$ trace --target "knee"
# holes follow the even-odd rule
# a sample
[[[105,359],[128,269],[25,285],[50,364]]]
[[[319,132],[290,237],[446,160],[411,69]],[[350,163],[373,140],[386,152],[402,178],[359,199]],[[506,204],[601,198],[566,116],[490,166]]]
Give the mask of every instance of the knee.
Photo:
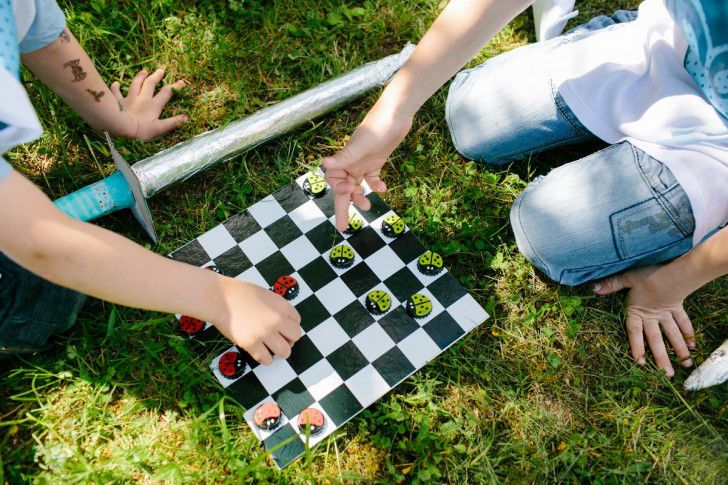
[[[449,87],[446,103],[446,121],[454,147],[465,158],[482,162],[494,166],[501,166],[506,164],[509,160],[498,160],[493,157],[490,148],[496,146],[498,139],[496,120],[484,120],[482,106],[489,106],[488,99],[482,99],[483,90],[476,89],[471,78],[471,69],[458,73]],[[482,82],[482,73],[478,73],[479,82]]]
[[[554,206],[549,204],[549,188],[540,184],[538,178],[524,190],[515,201],[510,212],[510,220],[518,249],[527,261],[553,281],[562,285],[573,286],[580,284],[590,279],[586,272],[573,269],[582,265],[569,256],[576,247],[576,243],[567,221],[559,218]]]

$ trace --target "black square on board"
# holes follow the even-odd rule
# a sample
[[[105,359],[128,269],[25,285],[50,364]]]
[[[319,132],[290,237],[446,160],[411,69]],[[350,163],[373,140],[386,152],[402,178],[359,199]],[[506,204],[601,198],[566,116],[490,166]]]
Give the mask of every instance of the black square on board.
[[[393,242],[389,244],[390,248],[396,253],[405,264],[408,264],[418,258],[423,253],[427,250],[425,247],[417,238],[412,231],[409,231],[396,238]]]
[[[290,418],[295,416],[308,407],[315,401],[299,378],[296,378],[284,386],[279,390],[275,392],[272,396],[275,401],[280,407],[284,415]]]
[[[405,302],[407,298],[408,298],[419,291],[423,288],[423,284],[412,272],[409,268],[404,267],[388,278],[384,281],[385,285],[389,288],[397,299],[401,302]]]
[[[293,274],[295,270],[279,250],[269,256],[255,266],[266,281],[268,285],[272,286],[276,279],[282,276]]]
[[[390,387],[394,386],[410,374],[415,371],[414,367],[404,354],[395,346],[373,362],[373,366],[384,379]]]
[[[371,202],[371,207],[369,211],[361,211],[362,216],[364,217],[366,221],[371,222],[376,219],[387,213],[390,209],[388,205],[381,199],[377,193],[372,192],[366,196]]]
[[[337,276],[335,272],[323,257],[318,257],[298,271],[299,274],[312,291],[316,292],[327,284],[334,280]]]
[[[297,437],[297,433],[290,423],[277,430],[263,441],[265,449],[270,452],[273,459],[280,468],[284,467],[304,453],[305,449],[305,445],[301,439]]]
[[[250,409],[268,396],[268,393],[253,372],[249,372],[226,388],[226,392],[246,409]]]
[[[248,258],[239,246],[237,244],[213,260],[214,264],[225,276],[234,277],[238,275],[253,266],[252,262]]]
[[[361,405],[345,384],[341,385],[319,401],[320,404],[326,413],[332,420],[336,426],[340,426],[362,410]]]
[[[231,235],[238,244],[261,230],[261,228],[257,221],[246,211],[244,211],[232,217],[222,224]]]
[[[442,312],[424,325],[423,328],[441,349],[445,349],[465,333],[464,331],[450,315],[448,312]]]
[[[365,367],[369,363],[365,357],[352,341],[348,341],[328,356],[327,359],[340,376],[345,380],[352,376]]]
[[[291,354],[287,360],[296,373],[300,375],[302,373],[317,362],[321,360],[323,357],[317,348],[307,335],[303,335],[299,340],[295,342],[292,348]]]
[[[301,318],[301,326],[305,332],[309,332],[325,320],[329,318],[330,314],[315,295],[312,295],[296,305],[296,308]]]
[[[308,197],[303,191],[297,183],[293,182],[288,184],[272,194],[274,197],[285,211],[287,213],[291,212],[302,205],[310,199]]]
[[[334,202],[332,190],[328,189],[326,194],[319,198],[313,198],[314,202],[324,214],[328,218],[334,215]]]
[[[341,235],[329,221],[324,221],[313,229],[309,231],[305,234],[306,236],[319,253],[325,253],[344,239]]]
[[[353,337],[371,325],[375,320],[362,304],[357,300],[348,305],[333,316],[351,339]]]
[[[194,239],[186,244],[182,247],[170,254],[170,258],[185,263],[196,266],[201,266],[206,263],[211,259],[197,239]]]
[[[351,289],[354,294],[358,297],[360,296],[380,283],[380,279],[376,275],[366,263],[361,262],[342,275],[341,278],[346,285]]]
[[[403,305],[400,305],[392,310],[379,320],[379,324],[392,339],[397,343],[401,341],[421,327],[408,315]]]
[[[464,296],[467,292],[452,274],[448,272],[449,273],[445,273],[427,287],[428,289],[443,306],[447,308]]]
[[[362,258],[367,258],[386,245],[374,228],[370,226],[366,226],[358,232],[347,239],[347,241]]]
[[[202,344],[211,344],[223,342],[229,343],[229,341],[215,326],[211,326],[197,334],[193,338],[193,340]]]
[[[302,235],[301,231],[296,224],[292,221],[290,217],[286,215],[265,228],[264,230],[277,247],[282,248]]]

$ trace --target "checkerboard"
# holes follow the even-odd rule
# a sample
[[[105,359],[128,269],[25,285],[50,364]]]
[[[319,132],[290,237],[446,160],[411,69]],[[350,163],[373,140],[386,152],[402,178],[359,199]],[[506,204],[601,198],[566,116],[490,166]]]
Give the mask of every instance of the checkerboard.
[[[299,283],[299,293],[291,302],[300,313],[303,336],[293,347],[291,356],[286,360],[278,358],[269,366],[259,365],[249,357],[242,376],[233,380],[220,375],[217,364],[221,353],[211,361],[211,370],[229,394],[247,409],[245,419],[279,467],[284,467],[305,452],[305,447],[318,443],[488,318],[487,313],[446,269],[432,277],[418,271],[417,259],[426,249],[409,229],[396,238],[386,237],[381,230],[382,220],[393,212],[379,196],[364,186],[366,196],[373,204],[369,212],[352,209],[362,217],[363,228],[351,236],[335,230],[332,190],[317,198],[310,197],[301,189],[307,174],[171,253],[170,258],[201,267],[214,265],[225,275],[268,288],[282,275],[292,275]],[[269,401],[277,402],[283,413],[281,424],[273,431],[263,431],[252,423],[252,414],[259,405]],[[307,407],[317,408],[325,415],[325,429],[314,436],[307,436],[297,427],[297,416]],[[383,315],[373,315],[365,309],[365,296],[374,289],[383,289],[392,296],[392,306]],[[432,302],[433,310],[426,318],[414,319],[405,310],[404,301],[415,293],[425,294]],[[331,265],[328,254],[333,247],[344,241],[354,249],[356,259],[351,267],[340,269]],[[193,337],[203,342],[225,340],[208,322],[204,330]]]

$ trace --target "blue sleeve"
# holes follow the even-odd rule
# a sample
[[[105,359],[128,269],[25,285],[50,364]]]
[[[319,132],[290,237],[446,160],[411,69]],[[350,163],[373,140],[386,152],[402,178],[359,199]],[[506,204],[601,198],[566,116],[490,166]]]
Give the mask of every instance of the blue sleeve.
[[[13,170],[11,166],[4,158],[0,156],[0,181],[1,181],[7,177],[12,171]]]
[[[19,45],[19,49],[21,53],[26,53],[38,50],[50,44],[55,41],[66,26],[65,19],[63,13],[55,0],[34,0],[35,4],[36,12],[35,18],[29,30]]]

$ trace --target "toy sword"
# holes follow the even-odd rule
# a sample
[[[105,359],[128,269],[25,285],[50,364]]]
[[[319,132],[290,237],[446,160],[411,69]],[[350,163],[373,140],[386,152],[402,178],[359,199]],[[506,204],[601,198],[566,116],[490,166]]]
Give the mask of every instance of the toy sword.
[[[131,166],[121,157],[107,133],[106,137],[117,171],[104,179],[55,201],[56,206],[70,216],[86,222],[121,209],[130,208],[150,238],[156,243],[157,239],[152,218],[146,200],[176,182],[186,179],[215,164],[229,159],[274,137],[289,131],[354,99],[379,86],[383,86],[405,63],[415,46],[409,43],[401,52],[370,63],[230,124],[201,134],[138,162]]]

